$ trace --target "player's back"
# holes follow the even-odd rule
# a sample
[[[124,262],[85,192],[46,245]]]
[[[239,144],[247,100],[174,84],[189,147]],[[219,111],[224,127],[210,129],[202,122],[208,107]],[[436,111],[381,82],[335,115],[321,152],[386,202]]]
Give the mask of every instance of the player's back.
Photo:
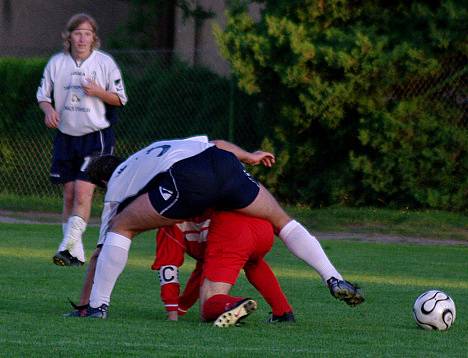
[[[184,139],[161,141],[155,142],[132,155],[117,167],[108,183],[105,201],[110,202],[121,202],[127,198],[136,195],[143,188],[158,174],[167,171],[174,163],[196,155],[214,145],[208,142],[207,136],[201,136]]]

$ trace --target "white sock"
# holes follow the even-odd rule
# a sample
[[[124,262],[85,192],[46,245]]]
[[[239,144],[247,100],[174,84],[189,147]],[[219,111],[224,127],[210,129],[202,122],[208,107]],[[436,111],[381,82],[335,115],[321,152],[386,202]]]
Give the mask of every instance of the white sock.
[[[65,222],[63,223],[62,224],[62,235],[64,236],[66,231],[67,225],[67,223]]]
[[[85,262],[85,256],[82,241],[82,236],[85,230],[87,225],[86,221],[82,218],[78,216],[74,215],[69,218],[66,224],[62,224],[62,228],[64,229],[64,236],[62,241],[59,246],[58,251],[68,250],[70,254],[78,259],[83,262]]]
[[[292,220],[281,229],[279,236],[291,252],[297,257],[304,261],[316,270],[325,282],[332,277],[342,280],[343,278],[331,263],[322,248],[318,240],[307,231],[301,224],[294,220]]]
[[[118,278],[124,269],[128,259],[128,254],[131,244],[131,240],[119,234],[112,232],[107,232],[104,244],[98,258],[94,280],[90,298],[90,306],[95,308],[99,307],[103,304],[109,305],[112,291]]]

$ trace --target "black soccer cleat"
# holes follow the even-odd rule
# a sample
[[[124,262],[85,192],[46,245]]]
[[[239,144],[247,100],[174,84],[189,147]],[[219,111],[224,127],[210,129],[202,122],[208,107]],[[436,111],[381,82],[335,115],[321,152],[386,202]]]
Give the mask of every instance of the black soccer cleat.
[[[226,311],[217,318],[214,323],[214,326],[222,328],[233,326],[240,326],[242,320],[255,311],[257,307],[257,302],[249,298],[247,298],[238,302],[231,308]]]
[[[327,285],[329,289],[332,296],[340,300],[353,307],[360,304],[364,302],[364,298],[362,294],[361,289],[356,285],[344,280],[340,280],[334,277],[327,280]]]
[[[104,304],[100,305],[102,306],[96,308],[89,306],[87,309],[85,317],[91,318],[106,319],[108,316],[108,305]]]
[[[73,311],[69,312],[64,314],[63,317],[74,318],[86,317],[87,311],[88,307],[89,309],[89,304],[83,305],[77,305],[74,303],[69,299],[70,304],[71,304],[74,309]]]
[[[71,255],[69,251],[68,250],[64,250],[64,251],[57,252],[53,257],[53,261],[55,265],[62,266],[81,266],[85,263],[75,257]]]
[[[278,323],[295,323],[295,318],[293,312],[287,312],[280,316],[277,316],[271,313],[268,319],[267,318],[267,323],[275,324]]]

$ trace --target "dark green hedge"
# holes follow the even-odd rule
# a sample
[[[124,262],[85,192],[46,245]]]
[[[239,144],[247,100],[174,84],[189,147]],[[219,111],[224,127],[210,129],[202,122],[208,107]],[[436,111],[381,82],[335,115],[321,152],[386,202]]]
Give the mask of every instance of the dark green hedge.
[[[36,93],[46,61],[45,59],[35,59],[0,58],[0,98],[0,132],[2,137],[21,135],[32,132],[30,130],[39,131],[38,135],[44,134],[45,130],[45,126],[37,126],[38,115],[40,111],[37,106]]]
[[[117,153],[124,157],[154,140],[207,134],[212,138],[224,138],[233,140],[246,148],[254,149],[259,146],[263,135],[263,129],[256,100],[239,91],[233,82],[202,67],[188,65],[174,58],[169,59],[159,53],[149,51],[145,52],[116,52],[114,56],[122,70],[129,100],[128,104],[119,113],[120,120],[115,127],[117,138]],[[52,190],[48,180],[48,174],[54,130],[47,129],[43,122],[43,115],[37,105],[35,94],[47,59],[0,59],[0,90],[0,185],[3,190],[26,194],[46,193]]]
[[[424,207],[453,210],[466,210],[468,206],[468,142],[466,85],[468,56],[466,41],[466,22],[468,10],[464,2],[452,0],[436,1],[362,1],[264,0],[259,22],[252,19],[244,4],[251,1],[236,2],[228,16],[227,29],[216,33],[223,53],[230,62],[244,92],[257,94],[265,102],[271,129],[266,141],[282,158],[279,165],[262,178],[274,192],[284,200],[316,206],[335,204],[358,205],[378,205],[419,208]]]

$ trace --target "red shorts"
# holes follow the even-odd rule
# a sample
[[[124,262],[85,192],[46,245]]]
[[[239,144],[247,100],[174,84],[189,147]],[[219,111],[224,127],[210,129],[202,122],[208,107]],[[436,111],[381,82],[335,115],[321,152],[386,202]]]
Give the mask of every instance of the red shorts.
[[[203,277],[215,282],[223,282],[234,285],[240,271],[247,262],[254,262],[262,258],[271,250],[274,239],[273,227],[268,221],[233,212],[217,212],[212,216],[208,235],[203,273]]]

